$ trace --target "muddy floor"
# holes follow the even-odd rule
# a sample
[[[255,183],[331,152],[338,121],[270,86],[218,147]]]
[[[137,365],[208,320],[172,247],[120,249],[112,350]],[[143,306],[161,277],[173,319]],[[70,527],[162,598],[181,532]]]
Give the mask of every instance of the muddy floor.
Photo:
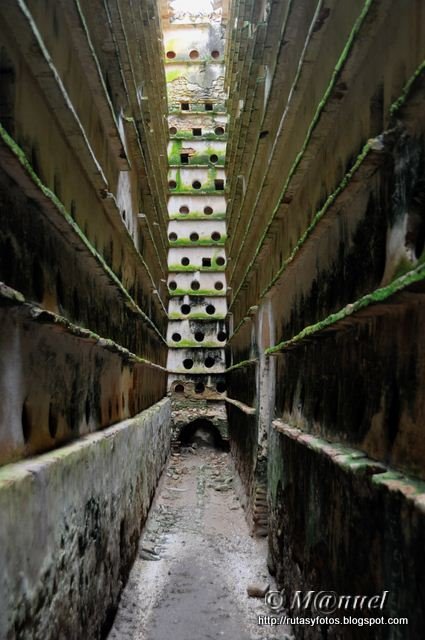
[[[121,601],[109,640],[265,640],[291,637],[289,629],[266,626],[259,623],[258,617],[270,615],[263,598],[248,598],[247,588],[250,583],[260,586],[273,584],[266,568],[266,539],[256,540],[250,537],[243,511],[235,491],[230,454],[212,449],[201,447],[195,450],[188,449],[178,454],[173,454],[161,481],[139,548],[139,552]]]

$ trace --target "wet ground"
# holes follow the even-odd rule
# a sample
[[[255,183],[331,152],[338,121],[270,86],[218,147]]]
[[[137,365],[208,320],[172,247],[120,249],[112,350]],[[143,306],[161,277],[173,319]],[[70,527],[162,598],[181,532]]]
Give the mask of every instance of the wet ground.
[[[266,539],[256,540],[250,537],[244,514],[234,489],[230,454],[207,448],[195,450],[189,449],[173,455],[160,484],[139,548],[139,552],[121,601],[109,640],[265,640],[287,637],[288,629],[258,625],[258,616],[270,615],[263,598],[249,598],[246,587],[252,583],[260,586],[272,583],[266,567]]]

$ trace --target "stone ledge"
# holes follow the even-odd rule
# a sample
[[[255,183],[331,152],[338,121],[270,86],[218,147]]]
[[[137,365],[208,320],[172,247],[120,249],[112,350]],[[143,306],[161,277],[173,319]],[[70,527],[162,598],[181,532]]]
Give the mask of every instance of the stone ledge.
[[[106,635],[136,552],[138,540],[161,472],[170,449],[170,400],[165,398],[136,417],[97,433],[86,436],[72,444],[29,460],[5,466],[0,471],[0,563],[3,569],[0,585],[0,637],[38,637],[49,640],[61,637],[94,639]]]

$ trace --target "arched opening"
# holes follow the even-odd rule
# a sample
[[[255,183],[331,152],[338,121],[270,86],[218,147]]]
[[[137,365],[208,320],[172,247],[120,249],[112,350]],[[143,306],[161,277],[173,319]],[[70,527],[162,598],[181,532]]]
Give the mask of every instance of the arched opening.
[[[180,435],[180,441],[183,446],[189,446],[195,442],[199,447],[212,448],[223,450],[228,450],[228,443],[224,441],[218,429],[214,426],[210,420],[203,418],[199,418],[181,428]]]

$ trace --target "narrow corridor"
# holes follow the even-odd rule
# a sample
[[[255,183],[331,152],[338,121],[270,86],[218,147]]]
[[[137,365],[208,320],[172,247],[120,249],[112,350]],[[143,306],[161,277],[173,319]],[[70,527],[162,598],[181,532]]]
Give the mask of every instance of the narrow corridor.
[[[212,449],[201,447],[195,451],[186,447],[181,454],[174,453],[164,473],[139,546],[139,552],[121,601],[112,631],[109,640],[188,640],[265,640],[269,638],[283,638],[285,630],[258,625],[258,616],[269,614],[263,598],[249,598],[246,592],[249,584],[260,585],[271,584],[266,564],[266,540],[250,537],[244,514],[235,490],[230,454]],[[154,550],[160,557],[159,561],[144,559],[150,555],[145,550]]]

